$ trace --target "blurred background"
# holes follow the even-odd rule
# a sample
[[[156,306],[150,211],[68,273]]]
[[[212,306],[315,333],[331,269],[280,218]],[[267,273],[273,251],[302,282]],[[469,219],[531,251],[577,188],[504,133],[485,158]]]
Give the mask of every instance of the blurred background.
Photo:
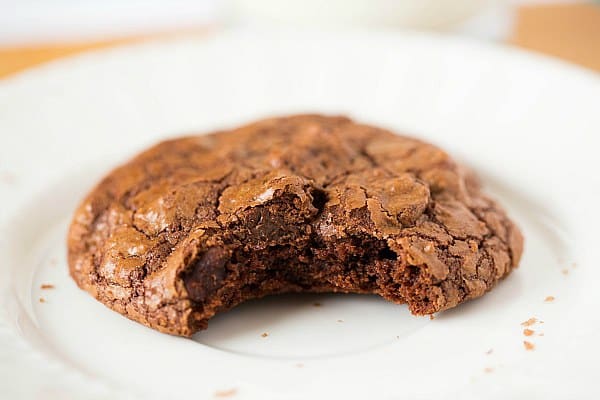
[[[433,31],[508,43],[560,58],[600,72],[600,1],[550,0],[0,0],[0,77],[5,77],[44,62],[88,50],[138,41],[191,33],[208,35],[221,29],[269,29],[273,28],[338,30],[345,29],[399,30],[404,29]]]

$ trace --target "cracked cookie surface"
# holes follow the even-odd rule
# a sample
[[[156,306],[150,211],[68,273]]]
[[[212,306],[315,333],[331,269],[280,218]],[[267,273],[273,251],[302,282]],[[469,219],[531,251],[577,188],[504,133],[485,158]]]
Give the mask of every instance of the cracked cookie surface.
[[[475,177],[435,146],[341,117],[300,115],[263,120],[234,130],[165,141],[145,151],[104,178],[77,209],[68,234],[68,256],[71,275],[78,285],[115,311],[164,333],[187,336],[207,327],[209,318],[248,299],[279,293],[316,292],[373,293],[397,303],[407,303],[412,313],[419,315],[435,313],[484,294],[518,265],[524,241],[517,227],[494,201],[483,194]]]

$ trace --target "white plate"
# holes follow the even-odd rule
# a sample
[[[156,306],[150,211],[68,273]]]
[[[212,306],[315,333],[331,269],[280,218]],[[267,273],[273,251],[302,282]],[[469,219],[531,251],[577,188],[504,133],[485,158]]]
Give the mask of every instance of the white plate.
[[[197,37],[102,51],[50,64],[0,83],[1,265],[0,398],[198,398],[273,399],[362,398],[393,399],[568,398],[591,399],[600,397],[598,377],[600,281],[596,246],[598,215],[592,211],[600,199],[596,137],[600,132],[600,81],[592,73],[515,50],[459,40],[418,35],[364,34],[276,35],[231,33],[209,38]],[[412,317],[406,309],[369,296],[282,296],[249,303],[214,319],[207,330],[189,340],[156,333],[105,308],[76,287],[66,273],[64,233],[74,206],[101,174],[136,151],[166,136],[233,126],[262,116],[299,111],[347,113],[358,119],[414,134],[440,145],[481,172],[488,189],[499,197],[524,230],[527,246],[520,268],[485,297],[439,315],[434,320]],[[530,327],[536,334],[526,338],[520,323],[532,317],[544,320]],[[524,350],[524,339],[536,345],[533,351]],[[43,282],[55,285],[55,289],[41,290]]]

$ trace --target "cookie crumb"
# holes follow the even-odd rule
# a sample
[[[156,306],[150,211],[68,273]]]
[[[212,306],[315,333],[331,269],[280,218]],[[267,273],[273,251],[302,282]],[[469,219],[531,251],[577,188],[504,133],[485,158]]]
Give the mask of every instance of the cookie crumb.
[[[261,337],[265,338],[269,336],[270,335],[266,332],[265,332],[261,334]]]
[[[493,349],[491,348],[484,353],[487,355],[489,355],[493,353]]]
[[[531,318],[530,318],[526,321],[522,322],[521,325],[527,327],[532,325],[539,321],[536,319],[538,318],[533,317]]]
[[[41,303],[45,303],[46,302],[45,298],[41,297],[39,299],[40,304]]]
[[[237,389],[233,388],[233,389],[224,390],[220,390],[215,392],[214,397],[221,398],[225,398],[234,396],[237,392]]]
[[[571,265],[572,268],[576,268],[577,267],[577,263],[575,262],[574,261]]]
[[[486,367],[485,369],[484,367],[484,372],[486,373],[490,373],[494,371],[494,369],[490,367]]]
[[[435,318],[436,317],[432,314],[429,315],[430,320],[434,320]]]
[[[532,343],[527,341],[523,341],[524,346],[526,351],[533,351],[535,349],[535,345]]]
[[[5,184],[10,185],[15,184],[17,180],[15,175],[9,172],[5,171],[4,170],[1,174],[0,172],[0,182]]]
[[[569,270],[567,269],[562,269],[562,274],[567,275],[569,274]]]
[[[316,302],[312,304],[314,305],[312,306],[317,307],[321,307],[321,303],[317,302]]]
[[[539,333],[538,336],[544,336],[544,333]]]
[[[44,290],[49,289],[53,289],[56,287],[52,284],[41,284],[40,288]]]
[[[523,334],[526,336],[532,336],[535,332],[534,330],[528,329],[527,328],[523,330]]]
[[[547,302],[553,302],[555,299],[555,297],[553,296],[547,296],[544,301]]]
[[[337,321],[338,323],[342,323],[345,321],[341,319],[338,319]]]

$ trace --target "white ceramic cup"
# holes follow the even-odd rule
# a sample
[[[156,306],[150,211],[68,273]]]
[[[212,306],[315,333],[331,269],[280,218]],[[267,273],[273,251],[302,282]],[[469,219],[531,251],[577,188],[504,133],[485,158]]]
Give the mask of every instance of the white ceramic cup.
[[[463,22],[476,14],[495,0],[229,0],[230,10],[238,21],[244,23],[266,25],[302,26],[323,27],[363,27],[367,28],[380,27],[396,27],[420,29],[447,29]]]

